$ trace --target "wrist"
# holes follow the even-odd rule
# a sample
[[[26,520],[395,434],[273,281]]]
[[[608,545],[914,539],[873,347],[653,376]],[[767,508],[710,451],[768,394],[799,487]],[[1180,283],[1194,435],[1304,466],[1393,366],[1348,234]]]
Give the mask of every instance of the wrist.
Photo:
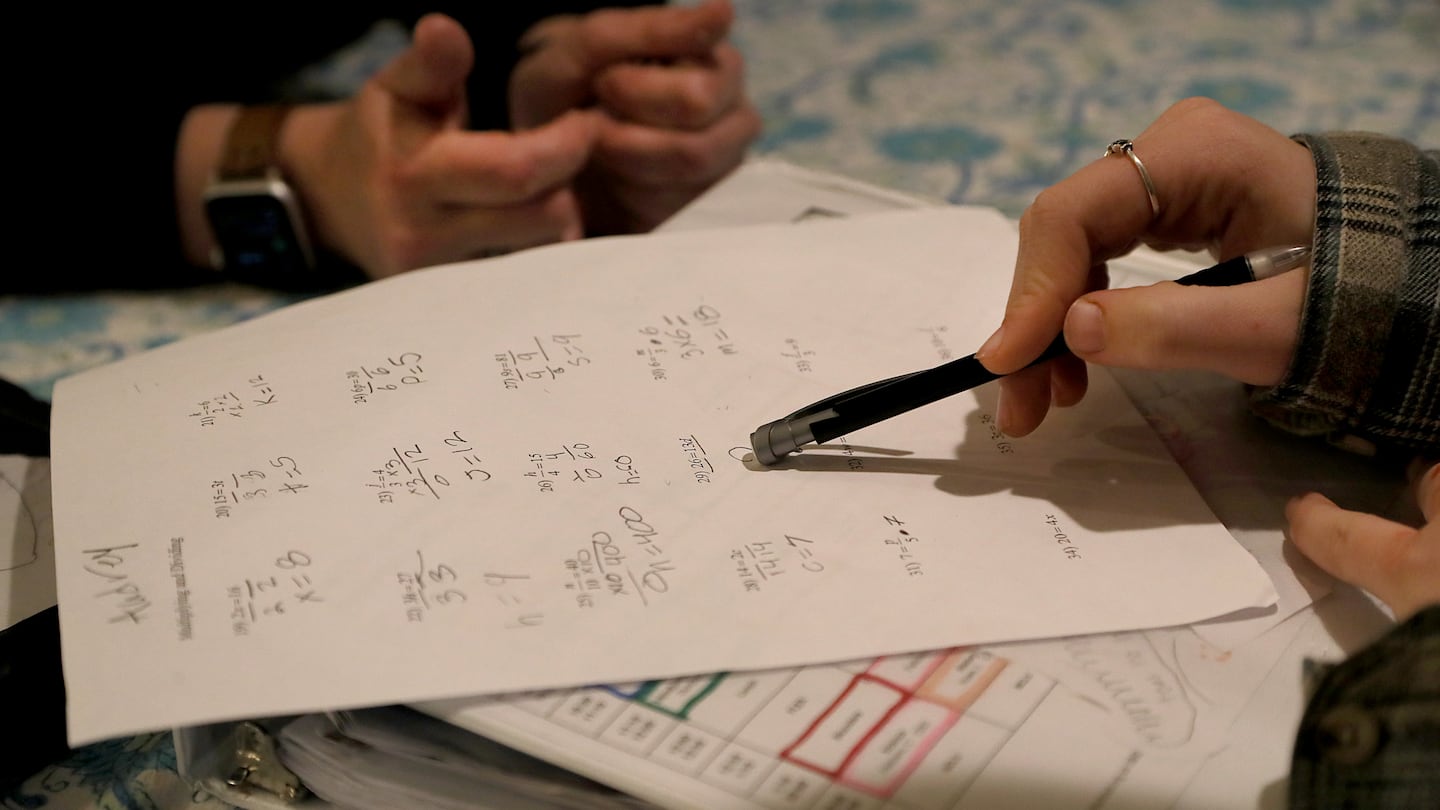
[[[224,263],[215,259],[236,249],[235,239],[251,242],[237,247],[249,257],[262,257],[258,265],[225,269],[231,277],[264,285],[305,289],[354,282],[353,271],[327,254],[326,246],[338,247],[330,237],[328,210],[315,191],[324,186],[325,166],[330,159],[328,133],[339,105],[311,104],[288,107],[276,126],[260,123],[268,113],[234,104],[210,104],[193,107],[182,122],[176,148],[176,195],[180,245],[185,260],[193,266],[220,269]],[[250,206],[241,205],[236,226],[236,196],[250,199],[264,210],[242,213]],[[216,230],[217,214],[227,226],[232,244],[225,246]],[[279,219],[289,219],[288,226],[267,237],[264,230]],[[288,250],[268,256],[270,244],[290,243]],[[250,129],[232,144],[237,123]],[[213,209],[209,206],[216,197],[232,208]],[[249,122],[240,121],[246,111],[253,116]],[[268,137],[259,137],[258,129],[268,132]]]
[[[212,253],[216,246],[215,237],[205,211],[205,192],[220,162],[227,134],[240,109],[236,104],[211,104],[192,108],[183,119],[177,139],[175,163],[175,186],[177,221],[182,255],[189,264],[199,267],[210,267]]]
[[[348,257],[334,226],[334,205],[327,202],[326,190],[334,185],[327,180],[327,168],[332,162],[335,139],[331,136],[343,107],[337,103],[296,105],[291,111],[278,135],[276,157],[278,167],[287,179],[306,217],[316,249],[326,249]]]

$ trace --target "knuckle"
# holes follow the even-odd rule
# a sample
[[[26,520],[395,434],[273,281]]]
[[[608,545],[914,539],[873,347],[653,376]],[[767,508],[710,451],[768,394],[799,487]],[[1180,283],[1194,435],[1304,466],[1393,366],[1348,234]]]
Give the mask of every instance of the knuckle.
[[[425,183],[424,175],[417,167],[407,163],[393,162],[379,167],[379,181],[381,188],[389,190],[394,199],[401,202],[415,198],[422,194]]]
[[[1063,192],[1056,186],[1051,186],[1040,191],[1022,213],[1020,218],[1019,227],[1022,234],[1033,233],[1043,233],[1050,227],[1066,223],[1065,207],[1062,202]]]
[[[1373,547],[1377,566],[1387,579],[1393,581],[1403,581],[1418,572],[1424,570],[1424,548],[1415,541],[1418,532],[1405,526],[1395,525],[1383,531],[1366,543]]]
[[[496,186],[509,196],[517,198],[527,198],[536,193],[540,182],[540,167],[532,157],[517,157],[514,159],[505,161],[495,166],[492,179]]]
[[[605,8],[594,11],[579,18],[575,25],[576,35],[575,44],[588,58],[598,58],[603,43],[612,41],[619,37],[623,38],[630,34],[630,20],[626,10],[611,8]]]
[[[717,156],[699,140],[691,138],[672,138],[659,163],[672,180],[683,182],[708,176],[712,171]]]
[[[705,179],[716,175],[725,156],[729,154],[728,149],[708,148],[702,143],[687,140],[680,145],[679,157],[682,176],[689,178]]]
[[[389,230],[382,239],[380,264],[386,275],[390,275],[419,267],[426,263],[427,241],[417,229],[409,227],[396,227]]]
[[[676,126],[689,129],[699,129],[710,123],[714,115],[716,92],[705,76],[695,75],[688,78],[680,84],[671,103],[671,112]]]
[[[1225,111],[1225,108],[1213,99],[1201,96],[1192,96],[1176,102],[1163,113],[1162,117],[1188,118],[1193,117],[1209,117]]]

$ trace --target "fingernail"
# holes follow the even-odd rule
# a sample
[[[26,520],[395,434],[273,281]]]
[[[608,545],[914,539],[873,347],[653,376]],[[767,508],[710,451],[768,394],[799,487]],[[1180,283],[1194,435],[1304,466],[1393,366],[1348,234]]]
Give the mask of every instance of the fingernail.
[[[1001,343],[1003,330],[1003,323],[981,346],[975,353],[977,358],[983,362],[989,355],[998,349]]]
[[[1079,354],[1094,354],[1105,350],[1105,338],[1102,312],[1098,306],[1082,299],[1073,304],[1068,312],[1064,329],[1065,339],[1072,352]]]

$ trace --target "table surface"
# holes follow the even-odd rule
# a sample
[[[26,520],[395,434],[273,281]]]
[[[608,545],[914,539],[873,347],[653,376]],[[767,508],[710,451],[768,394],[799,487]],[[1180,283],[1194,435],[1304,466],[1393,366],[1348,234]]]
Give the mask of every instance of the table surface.
[[[1440,5],[1430,0],[1219,0],[1210,3],[1126,0],[805,0],[736,0],[735,40],[747,59],[747,89],[765,117],[765,130],[753,152],[938,200],[990,205],[1016,217],[1037,192],[1097,157],[1114,138],[1134,136],[1175,100],[1206,95],[1287,133],[1357,128],[1397,135],[1429,147],[1440,145]],[[96,293],[34,298],[0,297],[0,374],[47,400],[59,377],[190,335],[223,327],[291,303],[295,297],[241,286],[223,285],[174,293]],[[174,753],[167,733],[92,745],[37,775],[5,800],[5,807],[114,808],[222,806],[194,792],[174,774]]]

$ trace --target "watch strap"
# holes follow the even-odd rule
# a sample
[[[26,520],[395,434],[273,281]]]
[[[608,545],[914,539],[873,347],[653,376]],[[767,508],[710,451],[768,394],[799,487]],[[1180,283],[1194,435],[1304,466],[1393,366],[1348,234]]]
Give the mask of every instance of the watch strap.
[[[218,242],[215,251],[215,266],[231,277],[281,289],[311,290],[352,284],[364,279],[355,268],[310,242],[300,198],[288,184],[279,164],[278,144],[281,129],[293,105],[287,104],[266,104],[242,107],[232,122],[206,194],[207,211]],[[290,232],[287,238],[278,241],[266,239],[262,244],[254,243],[256,233],[242,226],[238,244],[227,245],[224,229],[218,227],[211,206],[226,197],[271,196],[283,205]],[[287,258],[275,255],[258,263],[228,263],[225,257],[229,251],[248,251],[252,254],[268,254],[278,249],[276,245],[290,245],[283,253],[296,254],[302,260],[304,272],[295,272],[293,254]],[[284,259],[278,266],[269,259]],[[273,221],[264,228],[276,227]]]
[[[228,180],[263,177],[273,170],[278,170],[278,142],[280,130],[291,108],[284,103],[243,107],[231,125],[216,173],[217,179]]]

